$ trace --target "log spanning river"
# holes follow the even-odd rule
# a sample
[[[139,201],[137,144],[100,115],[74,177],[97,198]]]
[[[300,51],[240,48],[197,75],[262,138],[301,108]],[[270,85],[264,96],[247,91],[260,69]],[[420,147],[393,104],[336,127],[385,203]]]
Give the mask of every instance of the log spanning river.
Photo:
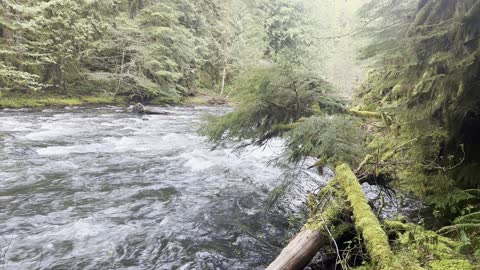
[[[300,211],[304,194],[326,183],[312,171],[298,169],[295,175],[285,175],[278,166],[273,166],[271,161],[282,152],[282,142],[274,142],[263,149],[248,149],[240,153],[226,146],[215,149],[196,133],[204,113],[223,114],[229,109],[208,107],[184,108],[169,108],[169,115],[135,115],[114,107],[85,107],[29,111],[11,110],[0,111],[0,269],[235,269],[263,269],[273,260],[295,229],[289,221],[301,215]],[[295,184],[289,185],[285,194],[276,201],[272,190],[290,178],[297,179]]]

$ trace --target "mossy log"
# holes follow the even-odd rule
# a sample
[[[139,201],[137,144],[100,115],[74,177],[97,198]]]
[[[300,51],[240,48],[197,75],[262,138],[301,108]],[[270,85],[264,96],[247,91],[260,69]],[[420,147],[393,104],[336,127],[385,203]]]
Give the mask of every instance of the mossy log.
[[[364,167],[374,156],[370,155],[369,153],[362,161],[359,165],[357,169],[355,171],[356,176]]]
[[[307,266],[312,259],[321,248],[330,244],[331,234],[336,235],[340,235],[343,233],[338,231],[345,227],[334,228],[334,223],[338,222],[340,215],[345,208],[342,199],[335,196],[336,192],[334,186],[336,182],[332,180],[329,185],[323,188],[319,195],[324,201],[325,209],[318,209],[317,205],[313,206],[314,208],[307,223],[304,227],[289,243],[282,251],[280,255],[268,266],[267,270],[297,270],[302,269]],[[327,231],[328,228],[333,229],[333,231]]]
[[[376,112],[365,111],[361,111],[353,109],[351,109],[350,112],[352,115],[364,118],[382,119],[382,113]]]
[[[395,265],[393,253],[390,247],[387,236],[380,223],[369,205],[364,193],[358,180],[348,165],[342,164],[336,168],[336,177],[345,193],[353,211],[355,226],[358,232],[362,237],[372,264],[375,268],[383,270],[388,269],[401,269],[401,266]]]
[[[386,270],[403,269],[394,261],[394,256],[389,244],[387,236],[380,223],[370,207],[364,193],[358,180],[348,165],[344,164],[336,167],[336,176],[329,184],[320,191],[319,198],[323,201],[324,209],[319,209],[318,204],[312,212],[309,220],[300,233],[284,248],[281,253],[273,263],[268,266],[267,270],[298,270],[304,268],[321,248],[330,244],[332,239],[338,239],[342,234],[344,226],[338,226],[339,221],[341,221],[342,213],[347,212],[351,208],[353,212],[354,221],[357,232],[361,235],[370,258],[373,269]],[[344,202],[344,197],[346,197],[348,204]]]

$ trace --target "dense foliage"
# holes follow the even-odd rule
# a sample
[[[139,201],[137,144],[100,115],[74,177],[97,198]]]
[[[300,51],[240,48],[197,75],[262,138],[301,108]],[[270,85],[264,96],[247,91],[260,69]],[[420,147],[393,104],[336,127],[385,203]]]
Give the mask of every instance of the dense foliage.
[[[464,254],[473,255],[478,247],[478,216],[480,196],[478,176],[480,172],[480,150],[478,140],[480,133],[479,59],[480,55],[480,1],[466,1],[435,0],[409,1],[386,0],[368,2],[360,12],[366,22],[359,31],[367,36],[370,43],[361,51],[363,59],[369,60],[375,68],[357,92],[354,101],[356,108],[351,110],[332,96],[329,86],[308,66],[310,62],[306,57],[312,46],[309,35],[308,12],[299,5],[285,1],[270,1],[266,8],[265,30],[267,38],[264,60],[266,64],[253,73],[238,77],[232,86],[240,103],[237,110],[225,116],[212,119],[204,131],[216,143],[227,141],[261,144],[274,137],[281,137],[285,139],[289,156],[292,161],[300,161],[307,157],[316,157],[319,165],[347,162],[352,166],[360,165],[356,173],[362,178],[391,181],[403,190],[418,195],[432,206],[437,217],[444,217],[435,224],[427,224],[436,227],[451,224],[438,232],[455,236],[466,245]],[[364,118],[363,129],[368,132],[367,149],[363,149],[363,140],[356,121],[346,113]]]
[[[366,56],[377,55],[381,63],[381,67],[370,74],[369,80],[363,86],[357,94],[360,105],[367,109],[385,112],[394,116],[395,122],[392,126],[378,131],[386,136],[376,138],[371,144],[372,151],[379,150],[384,155],[380,159],[384,161],[382,166],[384,171],[393,173],[402,179],[404,184],[414,190],[430,197],[441,210],[458,213],[466,207],[475,205],[477,198],[474,190],[479,188],[480,183],[476,177],[479,172],[479,145],[477,139],[480,130],[479,119],[480,98],[478,90],[479,85],[480,29],[480,3],[476,1],[421,1],[416,8],[411,8],[393,27],[396,37],[401,36],[404,43],[401,47],[398,39],[381,32],[374,33],[381,46],[375,45],[368,47]],[[392,20],[390,14],[381,13],[384,21]],[[449,196],[450,200],[436,199],[438,195]]]
[[[312,58],[309,52],[315,46],[311,43],[309,15],[301,2],[279,0],[262,3],[259,7],[266,37],[263,46],[264,55],[261,63],[252,65],[249,70],[240,73],[232,85],[232,95],[239,103],[235,111],[221,117],[213,117],[203,131],[216,144],[226,141],[237,142],[244,146],[249,144],[262,145],[272,138],[281,137],[287,139],[288,153],[291,160],[297,162],[309,157],[314,157],[332,164],[342,160],[355,161],[359,159],[362,146],[362,138],[352,119],[339,117],[337,122],[325,117],[325,114],[347,111],[340,98],[334,96],[333,87],[319,75],[319,71],[312,67]],[[336,132],[346,135],[333,138]],[[339,143],[338,148],[334,145],[335,141]]]
[[[82,58],[87,55],[93,41],[103,36],[109,25],[102,18],[100,11],[104,7],[102,2],[91,3],[84,1],[25,1],[18,3],[12,3],[8,1],[2,1],[3,12],[0,27],[0,31],[2,35],[0,55],[2,61],[0,73],[0,80],[3,90],[37,90],[49,87],[53,87],[64,90],[70,82],[79,75],[79,64]]]
[[[198,87],[213,81],[214,88],[222,75],[227,72],[223,63],[225,51],[231,51],[232,41],[242,30],[234,31],[236,26],[223,18],[224,1],[188,1],[184,0],[168,1],[119,0],[111,1],[102,0],[96,1],[63,1],[51,0],[39,1],[20,0],[16,1],[1,1],[2,14],[0,20],[0,88],[4,94],[28,94],[34,91],[62,94],[98,94],[115,96],[119,95],[146,102],[155,98],[170,99],[192,94]],[[224,31],[218,30],[222,22]],[[233,60],[233,56],[231,60],[224,60],[230,64]]]
[[[382,1],[383,6],[372,2],[365,9],[363,13],[377,21],[367,32],[375,42],[364,49],[364,57],[376,59],[377,66],[357,93],[356,102],[359,107],[388,114],[394,119],[390,126],[372,128],[373,133],[370,137],[369,151],[373,157],[365,169],[368,173],[390,175],[401,188],[410,191],[420,196],[435,209],[435,215],[444,217],[453,224],[439,231],[450,236],[455,235],[465,243],[463,252],[478,255],[479,239],[478,234],[479,222],[474,217],[478,216],[480,197],[480,182],[478,176],[480,172],[480,151],[478,139],[480,132],[480,60],[480,1],[395,1]]]

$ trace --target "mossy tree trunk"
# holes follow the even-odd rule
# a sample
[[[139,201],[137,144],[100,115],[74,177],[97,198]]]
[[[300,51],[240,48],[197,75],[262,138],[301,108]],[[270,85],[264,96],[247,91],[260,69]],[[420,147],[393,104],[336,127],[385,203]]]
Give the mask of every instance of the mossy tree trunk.
[[[334,179],[327,186],[323,188],[319,196],[324,201],[325,209],[320,209],[319,205],[316,205],[316,199],[314,205],[310,207],[314,208],[307,223],[301,231],[289,243],[282,251],[275,261],[268,266],[267,270],[295,270],[302,269],[307,266],[320,249],[330,244],[332,235],[332,230],[334,230],[334,226],[341,218],[341,214],[344,210],[345,206],[342,199],[338,197],[334,186],[336,183]],[[333,232],[333,234],[342,234]]]
[[[339,182],[347,197],[349,203],[353,211],[355,227],[356,227],[357,231],[362,237],[372,264],[375,269],[402,269],[399,265],[395,265],[393,253],[390,247],[386,233],[382,228],[379,221],[369,205],[364,193],[358,180],[348,165],[342,164],[336,168],[336,178]]]
[[[394,256],[389,244],[387,236],[380,225],[380,223],[370,207],[364,193],[358,180],[348,165],[344,164],[336,167],[336,177],[326,187],[322,189],[319,195],[320,200],[323,201],[324,209],[317,204],[312,212],[309,220],[302,230],[282,251],[275,261],[270,264],[267,270],[298,270],[304,268],[321,248],[328,245],[334,240],[343,235],[346,227],[337,225],[342,221],[342,213],[347,212],[351,209],[353,213],[355,228],[364,241],[373,269],[384,270],[403,269],[394,262]],[[343,199],[346,198],[348,203]]]

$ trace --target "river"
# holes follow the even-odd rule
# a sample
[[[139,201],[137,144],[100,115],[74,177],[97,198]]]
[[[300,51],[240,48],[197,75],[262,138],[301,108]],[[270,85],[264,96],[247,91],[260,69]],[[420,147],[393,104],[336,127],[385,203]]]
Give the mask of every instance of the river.
[[[241,152],[226,146],[212,150],[212,146],[196,132],[205,113],[222,114],[229,109],[216,107],[168,108],[169,115],[142,116],[129,113],[118,107],[75,107],[62,109],[24,110],[5,110],[0,112],[0,269],[263,269],[278,253],[298,224],[289,222],[292,218],[301,216],[302,200],[308,192],[326,183],[313,172],[299,169],[295,177],[297,184],[290,185],[283,199],[277,200],[270,208],[271,191],[290,178],[279,166],[273,166],[272,161],[282,153],[282,142],[276,141],[261,149],[249,148]]]

